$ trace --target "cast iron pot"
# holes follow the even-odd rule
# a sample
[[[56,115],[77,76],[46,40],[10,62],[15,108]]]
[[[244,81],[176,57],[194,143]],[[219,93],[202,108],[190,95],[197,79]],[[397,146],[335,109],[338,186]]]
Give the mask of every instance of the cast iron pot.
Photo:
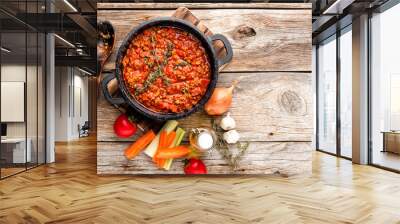
[[[115,74],[109,74],[105,76],[102,82],[102,87],[105,98],[112,104],[117,105],[126,103],[136,111],[148,118],[162,121],[166,120],[179,119],[187,116],[195,112],[200,108],[208,101],[214,90],[218,79],[218,68],[232,60],[233,54],[231,45],[225,36],[219,34],[215,34],[211,36],[206,36],[197,28],[183,20],[171,17],[164,17],[147,21],[134,28],[127,36],[122,43],[118,51],[116,61],[116,70]],[[154,26],[166,26],[179,28],[193,35],[202,43],[208,58],[210,65],[210,82],[205,93],[198,103],[189,110],[178,113],[166,113],[158,112],[148,109],[134,98],[129,91],[123,79],[123,69],[122,60],[132,40],[143,31]],[[116,77],[117,79],[122,98],[112,97],[107,88],[109,82]],[[222,41],[226,50],[226,56],[220,59],[217,56],[212,44],[212,42],[217,40]]]

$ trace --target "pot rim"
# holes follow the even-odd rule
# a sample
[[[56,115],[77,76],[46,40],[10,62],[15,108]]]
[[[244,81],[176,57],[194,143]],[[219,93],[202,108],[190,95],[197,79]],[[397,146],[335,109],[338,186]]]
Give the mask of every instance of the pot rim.
[[[210,38],[208,37],[196,27],[184,20],[172,17],[159,17],[144,22],[132,29],[124,39],[118,50],[116,61],[116,78],[117,78],[119,87],[122,93],[121,95],[129,105],[131,107],[136,111],[148,118],[159,120],[164,120],[179,119],[187,116],[199,110],[210,98],[216,86],[218,78],[218,60]],[[205,93],[202,97],[191,109],[178,113],[167,112],[167,113],[157,112],[147,108],[132,95],[126,86],[123,77],[122,60],[132,40],[140,33],[144,30],[156,26],[170,26],[182,29],[187,32],[195,36],[202,44],[205,50],[211,67],[210,76],[210,82]]]

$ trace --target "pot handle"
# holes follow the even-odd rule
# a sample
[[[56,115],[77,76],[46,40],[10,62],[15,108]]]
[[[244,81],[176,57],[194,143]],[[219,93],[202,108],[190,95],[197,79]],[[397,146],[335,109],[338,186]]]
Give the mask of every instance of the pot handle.
[[[232,60],[233,56],[233,52],[232,47],[229,41],[226,37],[221,34],[213,34],[215,35],[211,35],[209,38],[211,42],[218,40],[222,41],[224,45],[224,47],[227,53],[226,52],[226,56],[221,59],[218,59],[218,65],[219,67],[230,62]]]
[[[115,105],[119,105],[124,103],[125,102],[123,98],[119,97],[115,97],[111,96],[110,92],[109,91],[108,86],[109,82],[115,79],[115,75],[112,73],[110,73],[105,75],[101,83],[101,85],[105,99],[110,103]]]

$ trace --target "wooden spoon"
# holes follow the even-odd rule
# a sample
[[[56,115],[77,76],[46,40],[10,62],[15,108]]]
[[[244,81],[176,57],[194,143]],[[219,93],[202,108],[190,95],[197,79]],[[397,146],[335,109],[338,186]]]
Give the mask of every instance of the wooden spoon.
[[[97,81],[99,87],[103,77],[103,69],[104,65],[112,53],[115,43],[115,31],[111,23],[107,21],[102,21],[97,24],[98,33],[97,44],[97,59],[98,73],[98,77]],[[151,121],[139,115],[134,113],[133,111],[129,111],[122,106],[113,105],[121,112],[124,113],[129,113],[137,118],[137,126],[142,132],[146,132],[148,129],[153,129],[158,127],[163,124],[155,121]],[[118,83],[116,77],[110,81],[107,88],[110,94],[112,95],[118,91]],[[100,96],[101,88],[98,88],[98,96]]]
[[[101,81],[103,77],[102,74],[104,65],[112,53],[115,43],[115,31],[111,23],[107,21],[102,21],[98,23],[97,24],[98,35],[97,42],[97,57],[98,77],[97,82],[99,87]],[[118,88],[118,84],[116,79],[115,79],[109,82],[108,89],[110,93],[114,93],[116,92]],[[98,97],[100,93],[100,87],[98,90]]]

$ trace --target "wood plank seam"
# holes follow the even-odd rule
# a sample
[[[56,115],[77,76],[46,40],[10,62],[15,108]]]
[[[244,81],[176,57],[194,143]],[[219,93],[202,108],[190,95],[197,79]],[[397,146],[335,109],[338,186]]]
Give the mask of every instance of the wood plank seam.
[[[118,10],[122,5],[112,3],[107,6],[119,8],[110,10],[98,9],[98,19],[110,20],[116,28],[117,47],[125,33],[142,21],[157,17],[170,16],[174,9],[176,17],[189,20],[210,36],[212,31],[225,35],[232,44],[236,55],[233,60],[219,76],[218,86],[229,86],[234,79],[240,79],[239,85],[235,91],[231,111],[239,125],[238,130],[242,136],[242,140],[251,141],[251,145],[239,168],[232,171],[216,149],[211,156],[203,157],[210,174],[237,174],[241,173],[256,174],[269,174],[278,173],[282,175],[309,174],[311,169],[312,106],[310,53],[311,54],[311,9],[297,8],[302,5],[288,5],[289,11],[281,5],[251,5],[251,7],[242,7],[225,4],[218,6],[214,4],[205,5],[187,4],[125,4],[126,9]],[[182,161],[176,161],[169,172],[156,169],[149,158],[141,154],[133,160],[129,161],[125,159],[122,153],[129,143],[112,135],[111,122],[118,112],[105,103],[104,99],[99,101],[98,163],[97,172],[101,174],[182,174]],[[211,124],[211,119],[202,112],[198,112],[187,118],[180,120],[181,127],[188,130],[192,127]],[[131,17],[120,12],[132,11]],[[113,69],[113,64],[109,63],[105,69]],[[114,52],[110,61],[116,60]],[[180,8],[183,6],[192,9]],[[252,108],[251,114],[248,108]]]
[[[224,71],[243,71],[247,72],[268,71],[311,71],[311,14],[309,10],[299,10],[294,13],[292,9],[287,11],[281,10],[270,10],[245,9],[241,10],[211,10],[203,13],[199,11],[192,11],[193,15],[197,13],[207,27],[217,33],[221,33],[227,37],[231,43],[235,53],[232,62],[225,67]],[[141,21],[153,18],[167,16],[171,16],[174,10],[137,10],[132,12],[136,17],[126,17],[125,14],[118,11],[100,11],[98,13],[98,18],[102,20],[108,20],[113,24],[116,29],[116,48],[117,49],[126,33]],[[115,67],[114,61],[116,56],[115,50],[111,56],[110,61],[104,66],[107,71]],[[231,26],[226,26],[220,20],[224,21]],[[214,18],[219,15],[220,21]]]

